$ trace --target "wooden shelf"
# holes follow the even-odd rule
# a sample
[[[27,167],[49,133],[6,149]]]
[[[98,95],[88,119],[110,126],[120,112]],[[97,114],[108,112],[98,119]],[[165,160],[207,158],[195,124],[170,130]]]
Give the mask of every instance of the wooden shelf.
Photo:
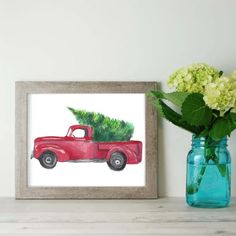
[[[0,198],[0,235],[29,235],[33,236],[50,235],[69,236],[73,235],[94,236],[122,236],[126,235],[139,236],[170,235],[208,235],[236,235],[236,199],[233,199],[230,207],[219,209],[207,209],[191,208],[186,206],[184,198],[164,198],[156,200],[20,200],[16,200],[9,198]]]

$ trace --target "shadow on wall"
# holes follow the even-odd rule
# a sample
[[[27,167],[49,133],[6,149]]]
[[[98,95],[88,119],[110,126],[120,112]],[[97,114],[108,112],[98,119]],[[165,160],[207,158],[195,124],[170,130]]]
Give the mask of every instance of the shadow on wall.
[[[160,197],[162,197],[166,196],[166,187],[167,183],[165,169],[166,171],[166,164],[165,152],[164,133],[163,124],[163,120],[158,117],[157,120],[158,118],[158,193]]]
[[[166,177],[166,164],[165,151],[164,134],[163,119],[160,118],[158,114],[157,115],[158,136],[157,138],[158,142],[158,181],[157,179],[158,185],[158,191],[159,197],[163,197],[166,196],[166,186],[167,182]],[[158,83],[158,89],[162,89],[161,83]]]

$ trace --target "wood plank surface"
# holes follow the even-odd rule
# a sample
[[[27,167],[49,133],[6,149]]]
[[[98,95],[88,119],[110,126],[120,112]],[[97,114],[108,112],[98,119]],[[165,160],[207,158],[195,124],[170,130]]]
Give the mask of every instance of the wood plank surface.
[[[110,235],[119,236],[130,235],[134,236],[175,235],[236,235],[236,199],[233,199],[230,207],[219,209],[203,209],[187,207],[183,198],[169,198],[154,200],[28,200],[18,201],[8,198],[0,198],[0,235],[29,235],[36,236],[43,235],[47,236],[52,235],[69,236],[71,235],[88,236],[106,236]]]

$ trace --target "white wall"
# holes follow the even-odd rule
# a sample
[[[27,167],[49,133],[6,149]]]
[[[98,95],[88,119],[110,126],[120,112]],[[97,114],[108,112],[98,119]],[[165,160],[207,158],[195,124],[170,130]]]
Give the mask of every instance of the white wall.
[[[171,72],[178,67],[196,62],[207,62],[227,72],[231,71],[236,68],[236,13],[236,1],[232,0],[113,0],[6,0],[0,0],[0,147],[1,151],[0,160],[0,196],[14,196],[14,82],[22,80],[42,81],[49,80],[105,80],[160,81],[165,89],[166,79]],[[159,189],[161,196],[184,196],[185,184],[185,169],[186,155],[189,148],[191,135],[161,120],[159,124]],[[236,163],[236,134],[231,137],[230,146],[234,167]],[[236,177],[235,171],[233,177],[233,194],[236,195],[235,181]]]

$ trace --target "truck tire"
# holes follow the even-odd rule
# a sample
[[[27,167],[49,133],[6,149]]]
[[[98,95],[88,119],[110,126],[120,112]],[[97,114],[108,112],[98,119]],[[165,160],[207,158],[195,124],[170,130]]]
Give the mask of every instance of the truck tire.
[[[125,155],[123,153],[119,152],[116,152],[112,153],[108,161],[107,162],[108,165],[112,170],[119,171],[123,170],[125,168],[127,160],[126,159]]]
[[[57,163],[57,157],[54,153],[50,152],[47,152],[43,153],[39,159],[40,164],[45,168],[47,169],[51,169],[55,167]]]

